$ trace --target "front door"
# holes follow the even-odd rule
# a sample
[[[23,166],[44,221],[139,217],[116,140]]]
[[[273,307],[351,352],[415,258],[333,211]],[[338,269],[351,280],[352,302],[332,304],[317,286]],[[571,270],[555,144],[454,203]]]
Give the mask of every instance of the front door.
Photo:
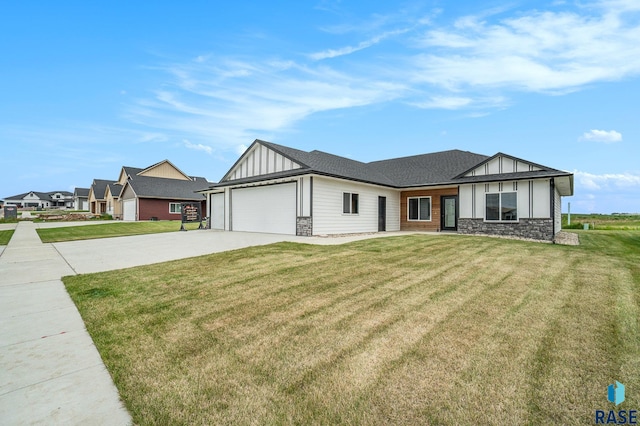
[[[449,230],[453,231],[457,230],[457,196],[441,196],[441,230]]]
[[[378,203],[379,212],[378,223],[378,232],[382,232],[386,231],[386,197],[379,196]]]

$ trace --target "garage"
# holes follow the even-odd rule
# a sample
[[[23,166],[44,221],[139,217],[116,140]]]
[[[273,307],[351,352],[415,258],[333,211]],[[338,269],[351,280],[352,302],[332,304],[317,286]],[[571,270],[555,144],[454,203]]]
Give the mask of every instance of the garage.
[[[295,182],[286,183],[253,187],[233,189],[231,193],[231,227],[233,231],[239,231],[273,233],[296,235],[296,190],[297,186]]]
[[[130,199],[128,200],[123,200],[122,204],[123,210],[123,220],[126,221],[136,221],[136,200],[134,199]]]

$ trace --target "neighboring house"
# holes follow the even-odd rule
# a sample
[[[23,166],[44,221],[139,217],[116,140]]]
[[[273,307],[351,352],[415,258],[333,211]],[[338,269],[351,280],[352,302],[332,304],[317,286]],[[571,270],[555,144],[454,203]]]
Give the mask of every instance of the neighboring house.
[[[105,192],[106,212],[107,214],[111,215],[113,219],[122,219],[122,209],[120,199],[119,199],[122,188],[122,185],[115,183],[109,183],[106,188]]]
[[[106,214],[107,210],[106,191],[109,184],[114,182],[112,180],[98,179],[94,179],[90,188],[88,196],[89,210],[92,213],[98,215]]]
[[[73,207],[73,193],[66,191],[40,192],[31,191],[30,192],[5,198],[5,203],[15,205],[20,208],[53,208],[64,209]]]
[[[117,183],[122,189],[119,196],[122,219],[127,221],[144,220],[181,220],[181,203],[188,202],[199,202],[204,216],[206,204],[206,199],[204,195],[196,192],[205,189],[212,184],[204,178],[188,176],[167,160],[165,160],[143,169],[130,167],[122,167]]]
[[[277,233],[308,236],[315,235],[405,230],[448,231],[469,234],[497,234],[551,241],[560,229],[561,196],[573,195],[573,174],[500,153],[490,157],[465,151],[453,150],[366,163],[356,161],[319,151],[307,152],[256,139],[219,182],[201,193],[207,194],[207,210],[212,229]]]
[[[75,188],[73,196],[73,205],[76,210],[89,210],[89,204],[88,200],[90,188]]]

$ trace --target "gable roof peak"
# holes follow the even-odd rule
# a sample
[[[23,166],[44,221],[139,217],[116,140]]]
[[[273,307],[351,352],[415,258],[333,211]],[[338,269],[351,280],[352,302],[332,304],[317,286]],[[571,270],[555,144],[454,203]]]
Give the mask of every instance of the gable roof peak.
[[[136,173],[135,174],[139,176],[145,175],[147,173],[166,164],[173,168],[174,169],[188,180],[192,180],[192,178],[177,167],[170,161],[167,159],[165,159],[143,169],[141,169]]]

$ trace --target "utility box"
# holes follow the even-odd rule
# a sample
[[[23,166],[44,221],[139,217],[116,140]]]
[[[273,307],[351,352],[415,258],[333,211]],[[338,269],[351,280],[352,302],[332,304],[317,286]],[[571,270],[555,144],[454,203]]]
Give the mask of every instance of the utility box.
[[[4,209],[4,216],[5,220],[11,219],[13,220],[17,220],[17,206],[5,206]]]
[[[589,225],[590,224],[586,223],[584,224],[583,225],[583,229],[585,230],[589,230]]]

